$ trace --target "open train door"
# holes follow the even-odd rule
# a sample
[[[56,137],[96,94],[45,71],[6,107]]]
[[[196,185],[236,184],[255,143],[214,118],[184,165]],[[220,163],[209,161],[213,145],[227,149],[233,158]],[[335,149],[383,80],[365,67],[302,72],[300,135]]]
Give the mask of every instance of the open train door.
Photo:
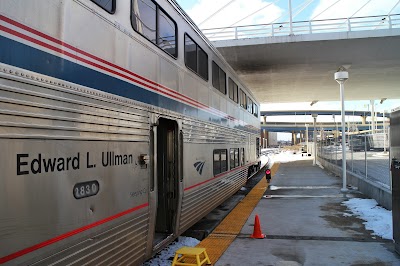
[[[150,224],[150,230],[154,229],[154,234],[152,246],[153,252],[157,251],[165,242],[169,242],[175,237],[174,233],[176,232],[178,219],[180,199],[180,173],[179,169],[181,164],[180,161],[180,149],[181,145],[178,124],[175,120],[160,118],[157,124],[154,128],[154,166],[154,189],[153,193],[154,203],[153,223]]]

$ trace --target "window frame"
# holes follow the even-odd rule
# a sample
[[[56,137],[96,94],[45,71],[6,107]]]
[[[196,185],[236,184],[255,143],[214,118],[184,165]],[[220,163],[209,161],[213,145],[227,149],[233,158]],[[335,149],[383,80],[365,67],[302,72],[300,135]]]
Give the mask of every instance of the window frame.
[[[235,81],[230,77],[228,79],[228,87],[229,91],[228,94],[230,99],[236,103],[240,102],[239,101],[239,87]],[[231,98],[231,89],[233,89],[233,98]],[[231,88],[230,84],[232,83],[233,87]],[[236,96],[236,101],[235,98],[235,94]],[[235,93],[236,90],[236,95]]]
[[[216,176],[220,174],[228,171],[228,150],[226,149],[214,149],[213,152],[213,175]],[[225,171],[222,171],[222,162],[223,162],[221,158],[222,158],[221,155],[224,151],[226,156],[225,165]],[[215,162],[216,162],[215,157],[216,154],[220,155],[219,156],[219,169],[216,169],[219,171],[216,171]]]
[[[246,149],[242,148],[241,147],[239,156],[240,158],[240,166],[244,166],[245,164],[245,150]]]
[[[253,114],[253,103],[254,103],[252,99],[249,97],[248,96],[247,103],[247,111],[251,114]]]
[[[212,86],[220,92],[225,95],[226,95],[227,91],[226,73],[213,59],[212,61]],[[214,66],[216,66],[216,69],[218,73],[217,80],[217,86],[215,86],[214,81]],[[221,89],[221,81],[224,80],[224,84],[223,91]],[[221,74],[225,75],[224,76],[224,78],[221,77]]]
[[[240,166],[240,157],[239,148],[230,148],[229,151],[229,159],[230,165],[229,165],[230,170],[234,169]],[[231,164],[232,160],[232,153],[233,155],[233,165]],[[236,154],[235,152],[236,150]]]
[[[257,104],[253,102],[253,113],[255,117],[259,117],[258,114],[258,105]]]
[[[101,4],[95,1],[97,0],[91,0],[91,2],[92,2],[104,10],[108,13],[111,14],[115,14],[116,8],[116,0],[111,0],[112,2],[112,7],[110,11],[105,8],[104,6],[100,5]]]
[[[135,13],[133,11],[133,1],[135,0],[131,0],[130,20],[132,29],[141,36],[160,49],[165,53],[176,60],[178,59],[179,52],[178,31],[178,27],[176,22],[160,5],[156,2],[152,0],[150,0],[156,7],[155,28],[156,26],[155,43],[143,34],[136,30],[133,21],[136,17]],[[164,14],[173,22],[175,31],[175,55],[174,55],[170,53],[166,50],[159,46],[159,15],[160,9],[163,14]]]
[[[239,95],[240,99],[239,104],[243,109],[247,110],[247,95],[243,89],[241,87],[239,91],[240,97]],[[245,102],[243,103],[242,101],[244,98]]]
[[[184,59],[185,65],[186,67],[197,75],[204,80],[208,82],[209,80],[209,58],[207,52],[196,42],[193,39],[186,31],[184,34]],[[186,51],[186,37],[188,37],[196,46],[196,70],[194,70],[188,66],[187,62]],[[206,55],[207,61],[207,77],[205,78],[200,74],[199,67],[199,49]]]

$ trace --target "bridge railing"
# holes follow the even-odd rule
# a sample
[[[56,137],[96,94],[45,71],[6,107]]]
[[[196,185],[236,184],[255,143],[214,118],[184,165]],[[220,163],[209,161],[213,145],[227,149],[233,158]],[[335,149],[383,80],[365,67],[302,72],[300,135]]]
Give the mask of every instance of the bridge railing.
[[[256,38],[308,34],[335,32],[350,32],[368,30],[378,30],[385,29],[400,28],[400,14],[394,14],[390,15],[372,16],[364,17],[342,18],[337,19],[304,21],[294,22],[290,25],[290,22],[241,26],[206,29],[202,30],[205,35],[212,41],[238,39]]]

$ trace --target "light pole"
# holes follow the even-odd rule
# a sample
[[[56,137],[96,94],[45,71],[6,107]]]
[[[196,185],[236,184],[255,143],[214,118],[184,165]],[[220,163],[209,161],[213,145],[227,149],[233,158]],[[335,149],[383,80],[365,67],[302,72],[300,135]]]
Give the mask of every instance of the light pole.
[[[306,131],[306,141],[307,153],[307,157],[309,153],[309,146],[308,133],[309,135],[308,130],[308,126],[310,125],[306,124],[305,123]]]
[[[342,69],[338,69],[340,70],[333,75],[335,79],[340,85],[341,111],[342,121],[341,125],[342,127],[342,170],[343,186],[341,190],[341,192],[345,193],[349,190],[347,190],[346,177],[346,138],[345,133],[346,135],[345,126],[346,126],[345,121],[345,115],[344,94],[344,83],[348,80],[349,76],[348,72]]]
[[[316,121],[318,114],[314,113],[312,114],[313,120],[314,129],[313,134],[313,153],[314,157],[313,159],[313,163],[314,167],[316,165],[317,151],[316,144],[317,140],[316,125]]]

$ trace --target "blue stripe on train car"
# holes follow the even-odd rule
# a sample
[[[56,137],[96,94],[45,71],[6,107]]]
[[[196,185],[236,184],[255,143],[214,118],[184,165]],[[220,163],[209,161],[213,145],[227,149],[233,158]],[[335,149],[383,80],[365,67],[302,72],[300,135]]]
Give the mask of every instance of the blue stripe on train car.
[[[0,62],[56,78],[124,97],[144,103],[173,111],[202,120],[219,124],[226,124],[226,119],[212,114],[208,112],[144,89],[138,86],[100,72],[48,53],[38,49],[10,39],[0,35]],[[256,130],[244,129],[253,133],[260,133]]]

